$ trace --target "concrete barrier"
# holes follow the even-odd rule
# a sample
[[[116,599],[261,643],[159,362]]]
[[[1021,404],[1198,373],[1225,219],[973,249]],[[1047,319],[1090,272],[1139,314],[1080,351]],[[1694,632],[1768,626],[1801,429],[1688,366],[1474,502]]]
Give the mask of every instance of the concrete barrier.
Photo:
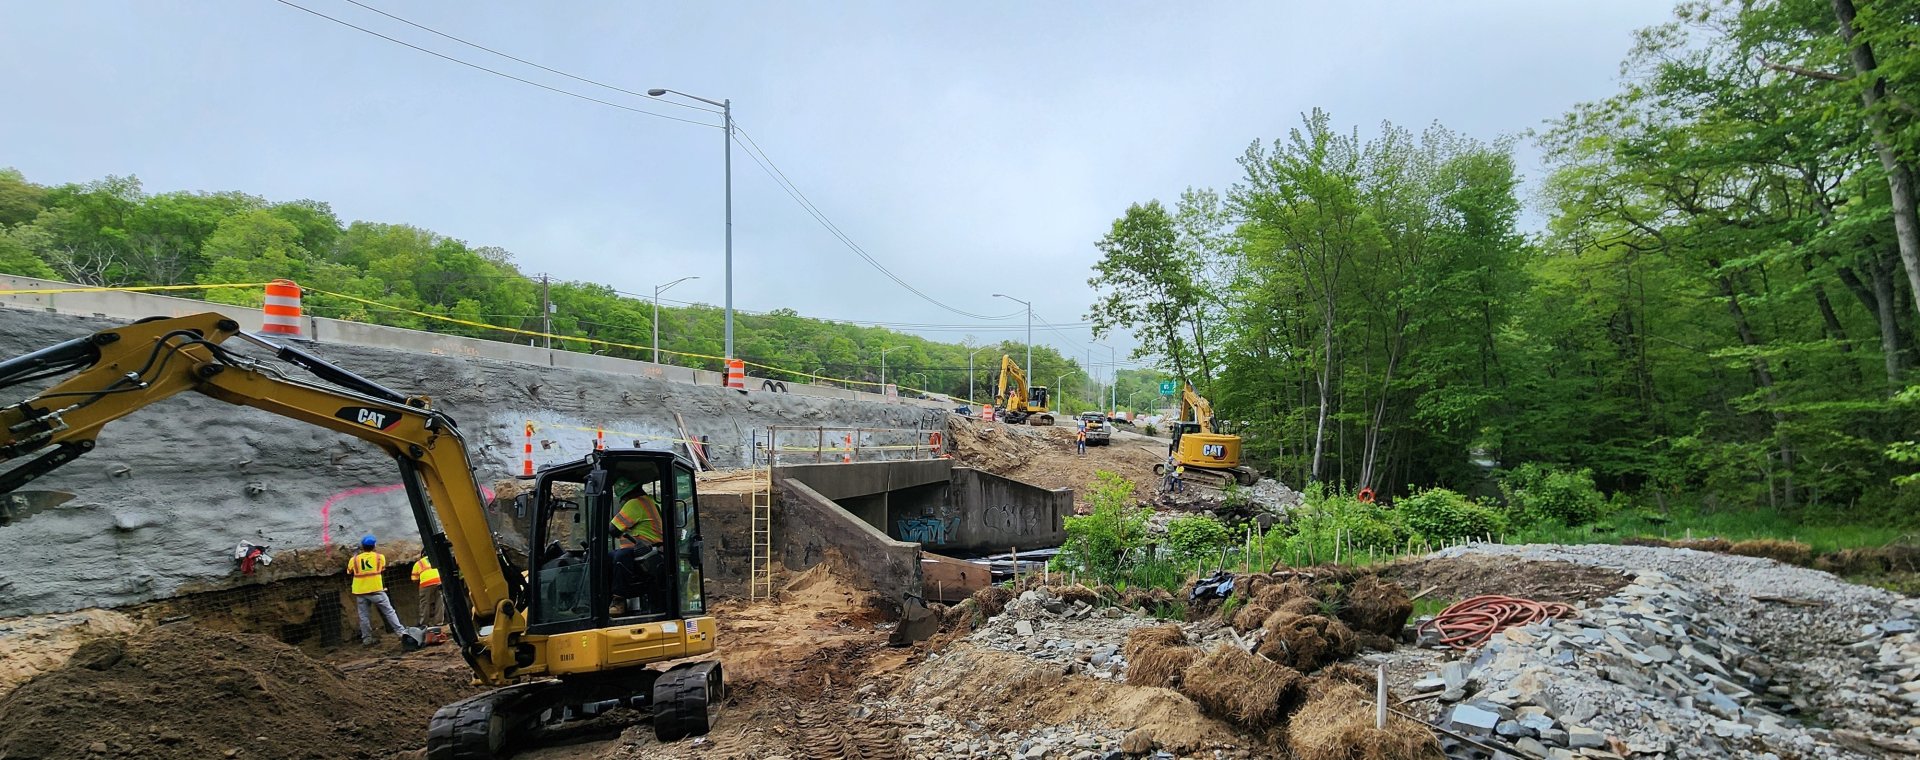
[[[310,316],[303,317],[305,334],[315,343],[330,343],[447,356],[490,359],[557,368],[582,369],[704,385],[724,385],[724,375],[720,372],[504,342]],[[33,292],[0,295],[0,306],[73,315],[130,321],[152,316],[179,316],[216,311],[235,319],[244,330],[259,332],[263,321],[261,310],[150,293],[105,290],[74,293]],[[750,392],[778,392],[811,397],[844,399],[876,403],[900,403],[929,408],[945,408],[948,404],[924,399],[905,399],[851,389],[749,375],[747,386]],[[0,275],[0,291],[46,291],[87,287],[75,284],[13,275]]]

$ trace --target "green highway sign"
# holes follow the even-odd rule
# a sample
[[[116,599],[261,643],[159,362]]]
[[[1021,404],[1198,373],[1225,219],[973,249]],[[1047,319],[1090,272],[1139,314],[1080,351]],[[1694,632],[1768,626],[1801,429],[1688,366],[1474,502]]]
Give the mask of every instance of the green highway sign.
[[[1175,391],[1175,382],[1171,380],[1161,381],[1159,388],[1160,394],[1164,396],[1172,396]]]

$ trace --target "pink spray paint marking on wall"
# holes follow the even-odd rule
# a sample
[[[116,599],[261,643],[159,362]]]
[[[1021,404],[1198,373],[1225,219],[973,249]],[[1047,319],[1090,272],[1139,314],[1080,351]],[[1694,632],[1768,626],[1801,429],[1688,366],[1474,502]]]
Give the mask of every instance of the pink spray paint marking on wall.
[[[405,484],[390,484],[392,485],[358,487],[337,492],[329,496],[320,507],[320,518],[321,526],[320,541],[322,546],[331,545],[331,514],[333,506],[341,500],[352,497],[378,495],[403,490]],[[490,488],[481,486],[481,494],[485,500],[490,501],[496,496]]]

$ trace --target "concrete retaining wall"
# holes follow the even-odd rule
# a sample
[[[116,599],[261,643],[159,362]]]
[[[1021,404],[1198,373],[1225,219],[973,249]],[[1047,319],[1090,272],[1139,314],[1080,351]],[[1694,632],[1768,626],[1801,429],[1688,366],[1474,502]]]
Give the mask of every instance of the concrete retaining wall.
[[[776,520],[783,525],[780,556],[785,567],[794,571],[802,571],[826,561],[830,554],[837,554],[851,566],[850,581],[890,602],[899,603],[908,595],[919,596],[921,592],[920,549],[918,544],[895,540],[797,479],[776,477],[776,483],[781,497]]]
[[[391,459],[355,439],[187,393],[104,428],[97,450],[15,493],[0,524],[0,555],[7,558],[0,580],[0,617],[92,607],[117,607],[241,582],[230,556],[237,541],[265,542],[278,553],[351,543],[364,533],[418,540]],[[308,345],[313,352],[404,393],[425,395],[459,422],[481,484],[519,474],[526,421],[536,422],[535,465],[572,461],[592,449],[596,429],[604,429],[609,446],[669,447],[682,433],[710,439],[717,464],[745,466],[756,433],[774,425],[840,424],[851,427],[944,429],[945,414],[918,406],[733,390],[648,376],[511,361],[457,350],[473,342],[492,349],[511,345],[449,338],[408,353],[325,341]],[[127,322],[0,307],[0,357],[15,355]],[[151,314],[152,295],[131,306],[110,294],[93,294],[108,308]],[[21,385],[0,401],[12,404],[32,391]],[[214,307],[185,300],[195,313]]]
[[[307,338],[316,343],[329,343],[475,359],[489,359],[541,366],[635,375],[674,382],[724,386],[724,374],[712,371],[510,343],[316,317],[304,317]],[[217,311],[237,320],[244,331],[259,331],[263,318],[260,310],[155,294],[114,291],[0,294],[0,306],[70,315],[130,321],[151,316],[178,316]],[[926,400],[896,398],[844,388],[749,376],[748,389],[813,397],[915,405],[942,409],[949,405]],[[25,290],[45,291],[85,287],[71,283],[0,274],[0,291]]]
[[[1074,498],[1071,489],[1046,489],[970,468],[955,467],[952,478],[954,513],[942,515],[947,531],[945,540],[927,546],[937,551],[971,553],[1008,551],[1011,547],[1034,548],[1057,546],[1065,541],[1064,519],[1074,513]]]

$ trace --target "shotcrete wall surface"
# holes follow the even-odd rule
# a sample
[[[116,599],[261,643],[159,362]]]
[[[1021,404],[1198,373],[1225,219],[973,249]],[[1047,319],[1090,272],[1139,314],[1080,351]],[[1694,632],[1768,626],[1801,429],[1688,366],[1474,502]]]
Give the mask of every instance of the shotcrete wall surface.
[[[104,428],[95,451],[0,501],[0,617],[132,604],[191,591],[228,587],[242,580],[230,556],[239,541],[269,544],[275,553],[354,543],[363,534],[417,542],[417,532],[390,458],[356,439],[190,393],[162,402]],[[668,448],[681,435],[676,412],[690,436],[710,438],[714,463],[724,467],[746,466],[754,432],[778,424],[944,429],[944,412],[919,406],[737,390],[592,370],[542,366],[486,358],[314,343],[305,348],[402,393],[425,395],[460,423],[480,483],[519,475],[527,421],[535,423],[533,461],[538,465],[574,460],[591,450],[598,429],[610,447]],[[0,357],[10,357],[127,322],[0,307]],[[12,403],[37,390],[16,385],[0,403]],[[242,353],[259,353],[234,342]]]

